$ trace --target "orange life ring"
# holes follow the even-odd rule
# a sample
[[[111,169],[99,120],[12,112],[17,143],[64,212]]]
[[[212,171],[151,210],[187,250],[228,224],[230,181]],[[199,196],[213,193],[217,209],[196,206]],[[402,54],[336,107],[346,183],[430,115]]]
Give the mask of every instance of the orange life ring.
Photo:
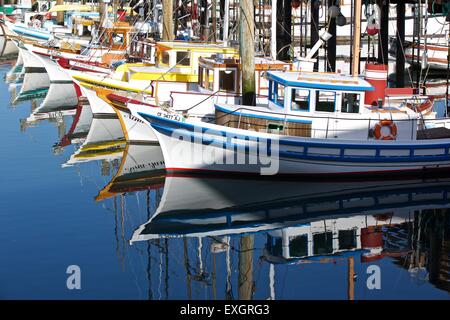
[[[397,127],[393,121],[391,120],[382,120],[378,123],[377,123],[374,130],[375,138],[379,140],[395,140],[397,135]],[[385,126],[389,127],[390,131],[391,132],[387,135],[382,135],[381,131],[382,127],[386,127]]]
[[[427,110],[431,108],[429,107],[432,107],[432,101],[431,99],[427,99],[426,101],[422,103],[417,108],[413,108],[415,107],[410,103],[407,103],[406,106],[412,110],[419,113],[422,113]]]

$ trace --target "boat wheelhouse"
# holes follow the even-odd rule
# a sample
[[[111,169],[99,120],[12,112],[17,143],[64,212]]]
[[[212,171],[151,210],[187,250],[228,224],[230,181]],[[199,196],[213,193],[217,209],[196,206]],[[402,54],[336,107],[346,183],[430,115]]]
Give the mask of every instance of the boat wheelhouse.
[[[192,116],[197,116],[214,115],[214,103],[221,103],[242,104],[241,66],[240,60],[235,58],[223,58],[216,55],[211,57],[200,57],[198,64],[198,90],[181,92],[173,91],[171,93],[172,109],[179,111],[185,111]],[[267,75],[267,71],[287,71],[292,69],[292,64],[290,63],[263,57],[255,57],[255,84],[256,104],[266,104],[269,90]]]
[[[198,61],[199,57],[210,56],[219,54],[225,57],[235,57],[238,53],[235,48],[225,47],[221,44],[209,44],[206,46],[200,43],[176,42],[158,42],[156,45],[156,65],[145,63],[126,63],[118,66],[109,78],[93,75],[83,75],[77,76],[77,80],[92,84],[101,82],[103,87],[107,87],[112,80],[116,85],[110,89],[128,90],[126,88],[134,87],[153,91],[153,102],[157,104],[170,101],[170,91],[184,91],[197,89],[198,85]],[[123,83],[119,89],[117,83]]]
[[[366,93],[373,91],[371,84],[361,78],[332,73],[271,71],[267,73],[268,81],[268,103],[264,106],[250,107],[239,105],[216,104],[216,124],[230,127],[275,134],[313,138],[330,139],[373,140],[410,140],[416,137],[418,114],[405,105],[395,106],[364,105]]]

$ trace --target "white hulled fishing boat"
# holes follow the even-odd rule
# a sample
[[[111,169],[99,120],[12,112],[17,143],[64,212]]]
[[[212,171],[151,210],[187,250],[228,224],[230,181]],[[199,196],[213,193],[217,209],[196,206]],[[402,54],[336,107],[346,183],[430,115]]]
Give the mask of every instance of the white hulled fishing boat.
[[[411,174],[450,169],[450,124],[449,120],[424,119],[405,104],[398,106],[364,104],[365,94],[374,88],[361,78],[336,74],[301,72],[269,72],[269,104],[264,107],[257,107],[237,105],[216,105],[216,119],[214,124],[190,120],[182,115],[152,108],[138,107],[132,108],[132,113],[147,120],[158,138],[164,154],[167,170],[174,171],[227,172],[234,173],[322,176],[337,175]]]

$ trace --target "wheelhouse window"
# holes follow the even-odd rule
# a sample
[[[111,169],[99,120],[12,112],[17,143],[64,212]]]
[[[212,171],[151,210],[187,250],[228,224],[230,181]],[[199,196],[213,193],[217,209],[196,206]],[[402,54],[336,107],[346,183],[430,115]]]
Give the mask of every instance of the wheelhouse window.
[[[346,113],[359,113],[360,99],[360,94],[352,93],[343,93],[342,96],[341,108],[341,112]]]
[[[269,100],[276,104],[277,105],[282,108],[284,107],[284,86],[274,81],[270,81],[269,84]]]
[[[280,107],[284,108],[284,97],[285,87],[282,85],[274,81],[270,81],[269,84],[269,100],[271,101]]]
[[[280,84],[277,84],[276,99],[276,104],[277,104],[281,107],[285,106],[284,105],[284,99],[285,87]]]
[[[231,92],[235,92],[236,90],[236,86],[235,79],[236,71],[228,70],[222,70],[220,71],[219,72],[219,90],[224,91]]]
[[[335,110],[335,102],[336,96],[335,92],[325,91],[317,91],[316,94],[316,111],[329,112],[334,112]]]
[[[333,245],[332,232],[323,232],[325,233],[321,233],[315,234],[313,236],[313,249],[314,255],[327,254],[332,253],[333,251]]]
[[[303,257],[308,255],[308,237],[305,233],[305,235],[302,235],[294,237],[290,239],[289,248],[291,257]]]
[[[117,46],[121,46],[124,45],[124,34],[120,33],[113,33],[111,39],[112,37],[112,41],[113,45]]]
[[[198,78],[199,76],[198,82],[201,87],[203,87],[204,75],[204,68],[200,66],[199,65]]]
[[[292,89],[292,94],[291,109],[295,111],[309,111],[309,102],[310,92],[309,90],[299,89]]]
[[[160,53],[160,62],[165,65],[169,65],[170,57],[168,52],[164,51]]]
[[[190,66],[190,52],[184,52],[180,51],[176,53],[176,57],[177,65],[184,66]]]
[[[204,83],[203,87],[212,91],[213,89],[214,91],[214,71],[209,69],[205,69],[204,82]]]
[[[356,238],[356,232],[355,228],[350,230],[340,230],[338,233],[339,245],[339,249],[342,250],[346,250],[355,249],[357,245]]]

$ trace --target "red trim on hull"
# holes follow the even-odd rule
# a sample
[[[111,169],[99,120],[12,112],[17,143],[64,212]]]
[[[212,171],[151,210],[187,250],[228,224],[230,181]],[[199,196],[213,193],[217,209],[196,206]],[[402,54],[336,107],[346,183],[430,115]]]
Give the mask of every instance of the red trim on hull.
[[[289,179],[289,178],[298,180],[314,178],[320,180],[330,180],[330,181],[338,179],[359,180],[396,180],[407,177],[417,179],[425,177],[429,177],[439,173],[439,178],[450,177],[450,167],[442,167],[440,168],[414,169],[406,170],[388,170],[384,171],[362,172],[340,173],[319,173],[291,174],[265,175],[261,175],[258,173],[246,173],[231,171],[227,171],[204,169],[176,168],[166,168],[167,174],[168,176],[179,177],[193,175],[224,175],[230,178],[254,178],[275,180],[280,178]]]

